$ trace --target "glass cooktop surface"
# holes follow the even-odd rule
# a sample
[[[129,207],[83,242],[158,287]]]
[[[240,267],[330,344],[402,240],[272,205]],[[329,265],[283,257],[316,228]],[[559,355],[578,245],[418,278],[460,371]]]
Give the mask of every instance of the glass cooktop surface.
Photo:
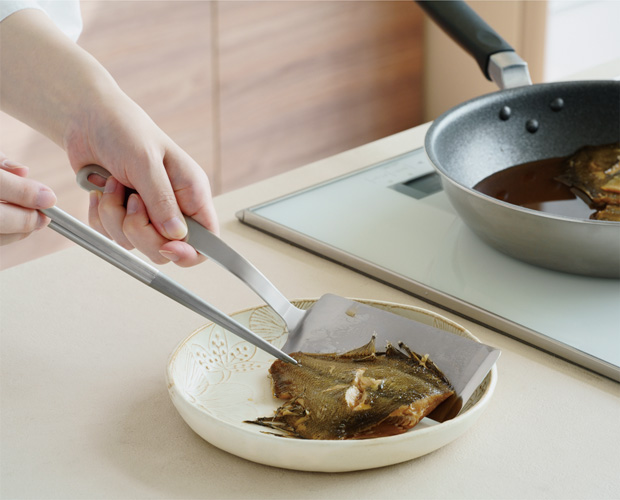
[[[551,271],[521,262],[492,249],[476,237],[458,217],[441,188],[440,181],[421,148],[296,193],[242,210],[236,215],[243,222],[379,280],[482,323],[490,327],[611,378],[620,382],[620,280],[593,278]]]

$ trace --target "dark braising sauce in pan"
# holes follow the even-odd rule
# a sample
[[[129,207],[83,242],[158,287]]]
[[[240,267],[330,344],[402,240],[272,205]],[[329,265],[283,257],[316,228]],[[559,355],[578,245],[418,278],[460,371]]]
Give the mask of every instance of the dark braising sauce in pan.
[[[578,196],[572,188],[555,179],[562,174],[562,167],[567,158],[553,158],[526,163],[505,169],[495,173],[484,179],[474,186],[474,189],[497,199],[519,206],[561,216],[584,219],[588,219],[596,210],[591,208],[586,201]]]

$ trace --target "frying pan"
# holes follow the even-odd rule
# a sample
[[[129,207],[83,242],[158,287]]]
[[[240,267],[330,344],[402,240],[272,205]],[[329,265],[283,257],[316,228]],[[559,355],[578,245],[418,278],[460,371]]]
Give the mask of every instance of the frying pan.
[[[495,82],[502,90],[470,100],[446,112],[434,121],[425,138],[425,150],[431,162],[440,175],[443,187],[450,201],[466,225],[486,243],[510,256],[535,265],[559,271],[596,277],[620,278],[620,223],[611,221],[586,220],[553,215],[509,204],[476,191],[472,187],[486,177],[502,169],[532,161],[569,156],[583,146],[608,144],[620,140],[620,81],[602,81],[564,82],[532,85],[526,64],[502,38],[462,1],[417,1],[418,5],[449,35],[477,61],[484,75]]]

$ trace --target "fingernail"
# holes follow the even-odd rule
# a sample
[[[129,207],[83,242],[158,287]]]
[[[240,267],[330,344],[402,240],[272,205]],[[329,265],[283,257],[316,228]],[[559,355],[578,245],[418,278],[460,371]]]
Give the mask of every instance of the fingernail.
[[[116,190],[118,182],[113,177],[109,177],[106,183],[104,191],[106,193],[112,193]]]
[[[163,227],[165,231],[168,238],[173,239],[182,239],[186,236],[187,232],[187,228],[183,221],[178,217],[174,217],[163,223]]]
[[[0,163],[3,167],[10,170],[13,169],[26,169],[26,171],[28,171],[28,167],[24,165],[9,159],[5,159],[0,162]]]
[[[27,166],[12,160],[5,160],[0,161],[0,167],[7,171],[15,174],[24,177],[28,175],[29,168]]]
[[[54,193],[47,188],[41,188],[38,193],[35,201],[37,208],[49,208],[55,205],[56,201],[56,197]]]
[[[132,194],[129,198],[127,202],[127,214],[129,215],[134,214],[138,211],[139,205],[136,195]]]
[[[90,208],[92,208],[96,207],[99,203],[99,201],[101,194],[99,191],[94,190],[89,192],[89,204]]]
[[[179,260],[179,256],[171,252],[163,250],[160,250],[159,253],[165,258],[173,262],[177,262]]]

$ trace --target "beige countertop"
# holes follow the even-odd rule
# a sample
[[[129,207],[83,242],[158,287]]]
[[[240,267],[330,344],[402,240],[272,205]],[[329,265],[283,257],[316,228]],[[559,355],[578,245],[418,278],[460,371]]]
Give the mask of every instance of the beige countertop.
[[[234,216],[237,210],[350,171],[362,155],[368,162],[403,152],[413,140],[419,141],[427,127],[419,127],[217,198],[216,204],[222,223],[222,237],[266,274],[290,298],[316,297],[328,293],[428,307],[462,324],[484,342],[503,350],[498,365],[498,384],[490,404],[476,424],[458,440],[422,458],[380,469],[334,474],[296,472],[259,465],[221,451],[198,437],[183,421],[168,398],[164,373],[167,361],[174,347],[206,321],[75,246],[0,273],[1,438],[0,498],[387,498],[620,498],[620,385],[344,268],[239,223]],[[165,266],[164,272],[222,310],[232,312],[260,304],[260,299],[212,262],[190,269]]]

